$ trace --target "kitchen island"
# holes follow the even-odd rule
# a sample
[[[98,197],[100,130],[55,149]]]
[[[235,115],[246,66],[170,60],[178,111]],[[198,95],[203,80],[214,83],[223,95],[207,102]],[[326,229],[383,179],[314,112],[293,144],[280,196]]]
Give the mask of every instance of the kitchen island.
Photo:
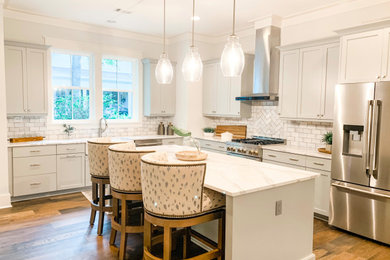
[[[262,259],[282,260],[315,259],[312,249],[313,229],[314,181],[318,174],[312,172],[288,168],[237,157],[207,151],[208,157],[206,161],[207,165],[205,180],[205,187],[226,194],[226,247],[225,251],[227,260]],[[170,160],[175,160],[175,152],[185,150],[191,150],[195,148],[173,145],[146,147],[137,149],[161,151],[167,152]],[[205,235],[211,239],[216,240],[216,223],[211,222],[204,225],[195,227],[195,230]]]

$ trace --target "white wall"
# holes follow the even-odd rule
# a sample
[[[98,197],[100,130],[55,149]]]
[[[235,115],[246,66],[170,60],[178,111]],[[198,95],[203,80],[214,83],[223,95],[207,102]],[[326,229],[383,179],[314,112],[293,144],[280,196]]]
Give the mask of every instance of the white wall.
[[[3,2],[4,1],[0,0],[0,208],[9,207],[10,205],[10,197],[8,185],[9,178],[8,177],[8,162],[7,139],[7,131],[6,108],[5,71],[4,62],[4,38],[3,27]]]

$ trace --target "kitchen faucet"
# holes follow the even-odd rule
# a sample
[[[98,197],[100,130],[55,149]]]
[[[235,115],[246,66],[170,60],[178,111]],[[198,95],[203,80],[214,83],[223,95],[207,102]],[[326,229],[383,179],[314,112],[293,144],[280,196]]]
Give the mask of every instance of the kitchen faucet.
[[[98,136],[101,137],[102,137],[102,134],[107,130],[108,126],[107,120],[103,117],[101,119],[100,117],[99,124],[99,129]],[[104,128],[102,128],[102,123],[104,120]]]

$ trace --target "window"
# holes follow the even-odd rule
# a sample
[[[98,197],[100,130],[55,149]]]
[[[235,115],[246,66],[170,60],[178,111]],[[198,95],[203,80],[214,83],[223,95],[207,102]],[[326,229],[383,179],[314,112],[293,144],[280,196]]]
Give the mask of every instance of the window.
[[[136,101],[135,97],[138,86],[137,77],[138,79],[138,65],[137,60],[133,59],[119,60],[120,59],[102,58],[102,78],[103,100],[103,117],[107,119],[125,119],[130,120],[135,119],[135,103]]]
[[[66,54],[68,53],[52,52],[51,57],[53,97],[53,116],[54,120],[86,120],[90,118],[90,87],[91,83],[90,64],[91,60],[89,56]]]

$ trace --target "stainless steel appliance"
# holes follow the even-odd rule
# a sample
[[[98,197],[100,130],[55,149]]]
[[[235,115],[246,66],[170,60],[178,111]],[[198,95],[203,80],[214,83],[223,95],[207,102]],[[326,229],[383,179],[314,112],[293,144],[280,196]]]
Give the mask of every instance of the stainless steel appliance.
[[[240,139],[234,139],[230,142],[227,142],[227,150],[228,154],[241,156],[254,159],[262,159],[262,146],[266,145],[277,144],[285,144],[285,139],[276,138],[272,138],[259,136],[253,136],[252,138]]]
[[[336,89],[335,102],[335,112],[332,160],[332,177],[330,195],[330,209],[329,224],[382,242],[390,244],[390,108],[390,82],[338,85]]]

